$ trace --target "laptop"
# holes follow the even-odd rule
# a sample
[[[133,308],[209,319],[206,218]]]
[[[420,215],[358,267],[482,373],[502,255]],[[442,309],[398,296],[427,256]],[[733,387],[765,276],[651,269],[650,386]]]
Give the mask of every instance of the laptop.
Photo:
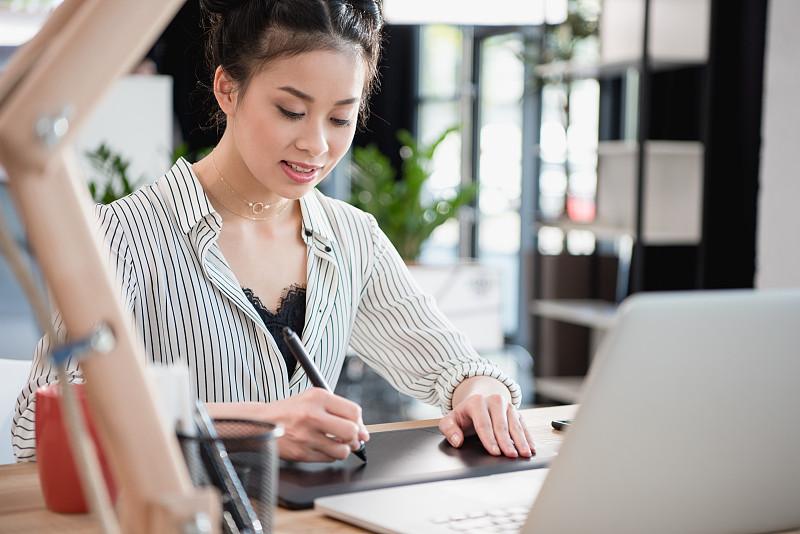
[[[326,515],[381,533],[498,532],[508,519],[522,519],[521,533],[684,533],[693,534],[769,532],[800,528],[800,289],[784,290],[734,290],[636,294],[620,306],[614,325],[601,343],[582,389],[580,406],[557,455],[548,468],[467,479],[403,486],[318,498],[314,507]],[[499,516],[490,514],[494,506],[504,507]]]

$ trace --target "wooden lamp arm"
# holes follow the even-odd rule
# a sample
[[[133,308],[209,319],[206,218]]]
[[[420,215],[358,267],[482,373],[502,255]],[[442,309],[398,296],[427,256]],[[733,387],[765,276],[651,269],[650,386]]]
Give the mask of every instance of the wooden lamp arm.
[[[42,168],[58,148],[70,142],[101,98],[121,76],[129,72],[139,62],[181,5],[183,0],[67,0],[59,6],[40,31],[11,61],[0,83],[0,151],[8,153],[13,159],[14,166],[32,166]],[[42,118],[57,116],[66,108],[70,108],[69,128],[53,147],[37,138],[36,126]],[[3,160],[7,168],[11,165],[5,156]]]
[[[10,189],[26,229],[31,246],[72,339],[87,337],[100,322],[110,326],[117,340],[114,349],[105,355],[91,355],[81,362],[96,423],[126,504],[120,512],[125,532],[167,532],[179,525],[174,516],[210,510],[210,517],[218,517],[218,505],[194,489],[174,435],[161,422],[163,412],[145,377],[143,350],[133,338],[112,281],[102,259],[89,216],[91,208],[85,184],[81,178],[69,143],[101,97],[119,77],[133,68],[180,7],[182,0],[66,0],[55,12],[36,37],[17,53],[0,80],[0,160],[8,173]],[[58,118],[64,109],[69,110],[66,117]]]

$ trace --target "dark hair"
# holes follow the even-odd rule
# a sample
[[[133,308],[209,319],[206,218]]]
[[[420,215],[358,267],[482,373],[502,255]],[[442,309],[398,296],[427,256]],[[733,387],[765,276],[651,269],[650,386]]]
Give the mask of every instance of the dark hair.
[[[381,0],[199,0],[208,18],[207,60],[212,76],[218,66],[222,67],[241,93],[245,92],[251,79],[272,60],[316,50],[358,50],[362,55],[366,70],[366,78],[360,113],[362,126],[366,119],[369,97],[378,86],[377,65],[380,53],[382,24]],[[217,108],[212,121],[218,126],[225,124],[225,115]]]

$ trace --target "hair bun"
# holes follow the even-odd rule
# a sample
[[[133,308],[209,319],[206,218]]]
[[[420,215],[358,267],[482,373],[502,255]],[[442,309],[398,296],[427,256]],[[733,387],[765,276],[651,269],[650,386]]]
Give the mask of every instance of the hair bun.
[[[249,0],[200,0],[200,7],[209,13],[224,15],[233,9],[238,7]]]
[[[349,4],[354,8],[370,18],[376,29],[380,29],[383,23],[382,10],[382,4],[381,0],[348,0]]]

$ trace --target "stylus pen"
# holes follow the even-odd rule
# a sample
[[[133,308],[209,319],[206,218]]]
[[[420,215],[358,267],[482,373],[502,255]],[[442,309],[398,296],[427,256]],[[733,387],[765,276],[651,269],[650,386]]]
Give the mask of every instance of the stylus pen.
[[[311,382],[315,387],[319,387],[333,393],[333,391],[320,373],[310,356],[309,356],[296,333],[286,325],[283,329],[283,336],[290,350],[305,371]],[[365,443],[360,440],[360,448],[352,452],[366,463]]]

